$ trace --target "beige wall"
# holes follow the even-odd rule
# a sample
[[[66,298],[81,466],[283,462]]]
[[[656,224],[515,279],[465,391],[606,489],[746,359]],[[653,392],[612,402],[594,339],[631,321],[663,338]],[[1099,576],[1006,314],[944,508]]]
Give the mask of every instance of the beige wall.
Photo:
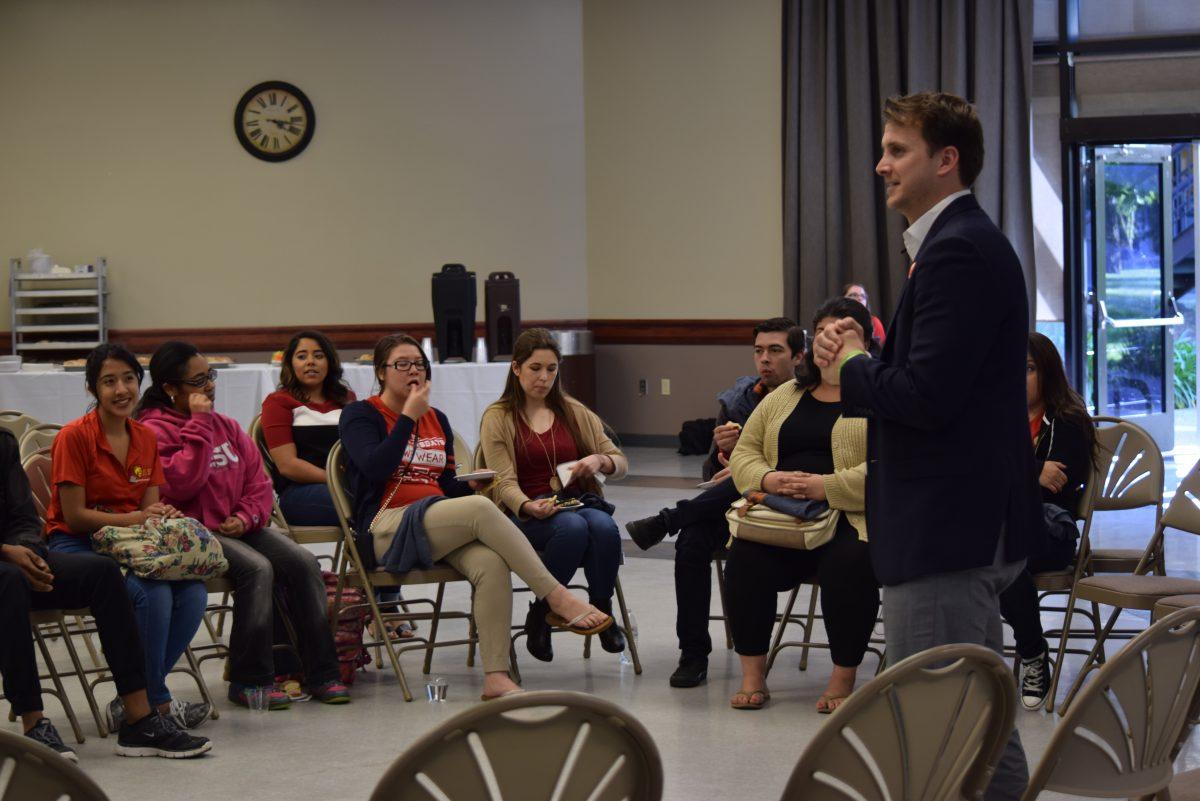
[[[584,66],[587,174],[587,240],[590,316],[598,318],[766,318],[782,312],[781,147],[781,3],[773,0],[584,0]]]
[[[112,326],[125,328],[430,321],[429,276],[445,262],[464,262],[481,276],[501,266],[512,267],[522,280],[524,315],[533,319],[582,317],[587,315],[581,0],[209,0],[183,3],[154,0],[5,0],[0,15],[0,257],[18,256],[39,245],[65,265],[109,257]],[[243,91],[267,78],[291,81],[308,93],[316,108],[316,133],[310,148],[294,161],[273,165],[250,157],[234,139],[233,110]],[[7,299],[0,300],[0,326],[8,327]]]

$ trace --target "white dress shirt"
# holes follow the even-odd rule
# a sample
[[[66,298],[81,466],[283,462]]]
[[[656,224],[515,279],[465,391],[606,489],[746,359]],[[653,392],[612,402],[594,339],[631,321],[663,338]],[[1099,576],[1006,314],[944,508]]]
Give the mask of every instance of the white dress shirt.
[[[970,194],[971,189],[964,189],[946,196],[926,212],[903,233],[903,241],[910,258],[914,260],[922,244],[936,220],[948,205],[960,197]]]

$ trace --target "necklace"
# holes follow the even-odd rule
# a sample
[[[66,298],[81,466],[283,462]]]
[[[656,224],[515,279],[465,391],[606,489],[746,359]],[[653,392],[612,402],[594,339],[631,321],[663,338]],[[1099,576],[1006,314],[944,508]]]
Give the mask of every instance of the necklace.
[[[551,438],[551,448],[553,452],[553,457],[550,450],[547,449],[540,435],[533,429],[531,420],[527,422],[527,426],[531,434],[538,443],[542,450],[547,460],[550,469],[551,479],[555,476],[558,462],[557,459],[557,443],[554,437],[553,432],[557,419],[555,418],[550,426],[545,433],[550,434]]]

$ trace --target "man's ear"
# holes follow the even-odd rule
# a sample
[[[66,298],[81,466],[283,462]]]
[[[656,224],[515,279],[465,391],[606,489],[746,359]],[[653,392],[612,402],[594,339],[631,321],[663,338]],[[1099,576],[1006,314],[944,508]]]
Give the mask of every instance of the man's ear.
[[[951,145],[941,150],[937,171],[938,177],[944,177],[957,170],[959,161],[959,152],[955,146]]]

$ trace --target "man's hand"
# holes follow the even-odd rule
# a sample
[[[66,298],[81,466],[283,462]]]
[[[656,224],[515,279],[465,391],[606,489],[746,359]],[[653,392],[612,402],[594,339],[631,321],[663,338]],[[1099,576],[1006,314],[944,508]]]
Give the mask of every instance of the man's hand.
[[[1066,484],[1067,480],[1067,476],[1065,472],[1066,464],[1055,461],[1046,461],[1039,477],[1039,484],[1044,488],[1049,490],[1054,493],[1060,492]]]
[[[731,454],[736,445],[740,437],[741,428],[740,424],[729,422],[714,428],[713,437],[718,449],[718,454]]]
[[[53,589],[53,583],[54,577],[45,561],[35,552],[26,546],[14,545],[2,545],[0,549],[0,557],[16,566],[21,570],[32,589],[38,592],[47,592]]]
[[[847,352],[857,350],[867,351],[867,338],[861,326],[852,317],[847,317],[838,321],[836,325],[837,331],[841,339],[843,351]]]
[[[818,367],[827,368],[839,358],[843,345],[843,341],[837,330],[837,325],[824,327],[815,337],[812,344],[814,360]]]
[[[246,531],[246,526],[242,519],[236,515],[231,515],[224,520],[218,527],[218,532],[223,535],[236,538],[242,536]]]

